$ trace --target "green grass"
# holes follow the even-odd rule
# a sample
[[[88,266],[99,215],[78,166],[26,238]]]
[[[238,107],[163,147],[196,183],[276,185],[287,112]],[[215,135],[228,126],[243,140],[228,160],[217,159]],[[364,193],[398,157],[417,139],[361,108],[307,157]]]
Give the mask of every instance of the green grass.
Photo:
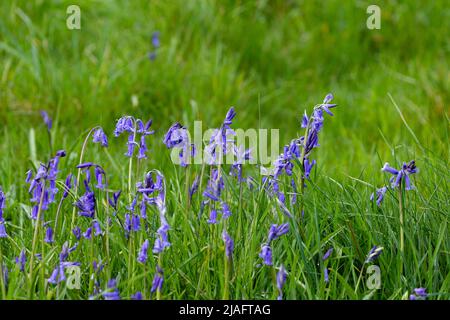
[[[222,225],[211,226],[206,223],[206,213],[198,220],[201,197],[196,195],[186,217],[185,181],[186,170],[171,163],[168,150],[162,143],[163,134],[173,122],[179,121],[189,127],[198,119],[207,127],[218,127],[230,105],[238,112],[232,128],[279,128],[282,144],[301,134],[299,122],[304,109],[308,111],[330,91],[338,104],[334,117],[327,117],[314,158],[318,161],[307,188],[304,201],[305,215],[301,220],[297,207],[293,207],[294,221],[285,218],[267,193],[244,188],[240,202],[237,183],[226,175],[226,198],[233,213],[226,227],[236,244],[230,286],[230,299],[274,299],[270,269],[262,266],[258,255],[271,223],[291,222],[291,232],[273,242],[274,266],[284,265],[289,273],[284,290],[286,299],[402,299],[417,287],[426,287],[432,299],[448,299],[450,295],[449,178],[449,50],[450,9],[446,1],[377,2],[382,12],[381,30],[367,30],[366,25],[368,1],[207,1],[77,1],[81,8],[81,30],[68,30],[65,23],[66,9],[73,1],[11,1],[0,2],[0,183],[7,195],[5,217],[9,238],[0,240],[3,261],[10,270],[7,298],[24,299],[28,297],[26,275],[16,270],[14,259],[24,247],[31,251],[33,229],[29,216],[30,204],[24,173],[40,161],[47,162],[50,153],[46,131],[38,111],[45,108],[53,118],[52,138],[54,149],[65,149],[69,155],[61,161],[60,182],[78,163],[82,143],[89,129],[97,125],[103,126],[111,139],[108,152],[90,142],[84,159],[101,164],[107,172],[113,190],[127,189],[126,137],[112,138],[115,121],[125,113],[146,120],[152,117],[156,134],[149,138],[150,157],[141,163],[134,182],[150,169],[159,169],[166,176],[171,247],[162,254],[165,277],[162,299],[221,299],[224,285],[224,250],[221,238]],[[111,232],[111,264],[98,277],[103,290],[109,274],[117,278],[122,298],[126,298],[151,284],[157,257],[150,258],[145,272],[135,260],[141,241],[134,243],[132,278],[128,277],[128,243],[116,221]],[[380,209],[368,199],[375,188],[387,184],[388,175],[379,171],[385,161],[396,167],[414,158],[420,170],[413,179],[416,189],[405,194],[405,257],[399,254],[399,230],[397,193],[388,193]],[[66,290],[64,284],[42,290],[37,284],[35,298],[85,299],[93,293],[88,290],[91,243],[83,240],[69,260],[82,262],[82,290]],[[384,250],[376,263],[381,268],[381,289],[373,292],[366,287],[366,272],[355,291],[362,264],[373,244],[383,246]],[[45,246],[44,273],[47,278],[55,266],[65,236],[57,234],[56,244]],[[161,32],[161,47],[154,62],[146,57],[151,48],[150,37],[155,29]],[[156,211],[151,211],[148,232],[139,234],[140,239],[149,238],[152,246],[159,223]],[[335,248],[332,257],[326,262],[331,271],[329,284],[324,283],[322,256],[329,247]],[[73,200],[72,196],[63,203],[64,228],[69,229]],[[95,257],[104,259],[103,240],[96,240]],[[189,172],[191,181],[203,168],[193,165]],[[124,193],[118,216],[123,219],[127,198]],[[46,214],[46,220],[54,219],[57,210],[54,204]],[[245,172],[257,177],[257,168],[246,166]],[[138,96],[139,106],[132,106],[132,95]],[[98,212],[101,222],[107,215],[103,209]],[[80,218],[79,222],[84,230],[89,222]],[[36,263],[39,282],[42,263]],[[201,192],[207,183],[206,169]],[[290,187],[287,179],[282,188]]]

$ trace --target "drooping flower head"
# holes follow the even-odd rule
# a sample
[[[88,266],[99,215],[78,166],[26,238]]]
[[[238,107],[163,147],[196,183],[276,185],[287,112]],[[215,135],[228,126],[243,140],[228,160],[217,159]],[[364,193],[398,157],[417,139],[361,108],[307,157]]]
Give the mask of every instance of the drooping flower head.
[[[150,128],[152,124],[152,120],[150,120],[144,124],[141,119],[135,119],[130,116],[124,116],[117,121],[115,130],[114,131],[114,136],[119,137],[123,133],[128,133],[127,148],[127,152],[124,154],[128,157],[132,157],[134,154],[135,147],[139,148],[137,156],[138,159],[142,159],[147,157],[146,153],[148,149],[146,144],[145,137],[155,133]]]
[[[373,246],[368,255],[366,259],[366,263],[372,262],[380,256],[383,250],[383,247],[379,247],[375,245],[376,246]]]
[[[265,265],[271,266],[273,265],[272,254],[272,250],[269,244],[263,244],[261,248],[261,253],[260,251],[259,257],[262,258]]]
[[[95,143],[99,143],[104,147],[108,147],[108,139],[106,135],[101,127],[99,127],[94,131],[93,136],[93,142]]]
[[[405,189],[407,190],[411,190],[414,188],[410,181],[409,175],[416,173],[419,170],[416,168],[415,161],[413,160],[408,163],[404,163],[403,162],[402,169],[398,170],[392,167],[387,163],[383,166],[382,171],[390,173],[394,176],[390,179],[393,189],[399,186],[404,179],[405,185]]]
[[[287,223],[285,223],[280,225],[272,224],[269,231],[268,239],[268,243],[269,243],[274,240],[285,234],[289,232],[289,224]]]
[[[178,155],[181,166],[186,167],[190,162],[191,157],[195,157],[195,148],[193,144],[191,144],[190,139],[189,133],[187,129],[178,122],[171,126],[165,135],[163,141],[169,150],[174,148],[179,149]]]

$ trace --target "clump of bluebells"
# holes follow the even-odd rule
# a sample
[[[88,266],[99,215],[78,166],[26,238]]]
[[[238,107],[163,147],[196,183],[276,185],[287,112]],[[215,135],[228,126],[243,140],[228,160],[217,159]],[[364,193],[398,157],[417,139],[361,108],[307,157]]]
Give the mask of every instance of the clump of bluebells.
[[[147,137],[155,132],[151,130],[152,120],[145,123],[130,116],[124,116],[118,120],[114,132],[115,137],[125,134],[128,138],[126,156],[130,158],[127,199],[123,201],[122,191],[113,191],[108,184],[107,173],[100,164],[82,161],[85,145],[82,150],[76,179],[69,173],[64,180],[59,177],[59,161],[67,154],[62,150],[57,152],[48,163],[39,165],[37,170],[28,170],[26,180],[32,206],[30,217],[35,226],[35,235],[31,250],[22,244],[18,245],[13,259],[8,259],[8,263],[15,264],[16,272],[26,279],[32,279],[28,285],[30,291],[42,290],[46,294],[50,292],[60,299],[61,285],[66,280],[69,267],[90,267],[89,273],[83,272],[88,279],[89,287],[87,294],[91,299],[117,300],[126,297],[136,300],[144,299],[149,292],[151,297],[161,298],[164,281],[170,281],[171,277],[165,278],[165,271],[172,275],[171,264],[162,261],[172,244],[169,238],[181,233],[178,225],[168,225],[176,222],[166,215],[168,211],[166,179],[160,171],[152,170],[141,176],[138,165],[135,176],[131,175],[131,166],[134,158],[143,159],[148,156]],[[201,190],[202,200],[199,208],[193,205],[193,210],[209,208],[208,224],[218,224],[222,221],[222,229],[208,227],[207,231],[221,239],[212,239],[212,246],[219,245],[224,254],[223,298],[229,299],[232,279],[239,276],[239,269],[232,278],[232,264],[236,256],[235,243],[230,234],[237,234],[236,240],[242,231],[233,232],[228,219],[232,214],[229,203],[233,189],[228,190],[229,185],[225,186],[224,176],[223,157],[229,155],[235,156],[229,174],[237,179],[239,186],[245,181],[254,183],[254,179],[244,177],[243,164],[251,158],[250,151],[236,146],[232,126],[236,113],[234,108],[230,108],[219,128],[214,131],[206,148],[207,162],[210,166],[206,188]],[[313,150],[319,146],[319,134],[323,127],[324,113],[333,115],[330,109],[337,105],[331,103],[333,96],[329,93],[321,104],[315,106],[310,116],[305,113],[300,126],[305,130],[304,136],[292,140],[274,162],[274,169],[263,181],[267,192],[274,198],[285,215],[292,218],[288,207],[289,193],[292,206],[296,203],[298,194],[303,195],[303,191],[316,163],[312,156]],[[290,232],[290,223],[271,224],[267,238],[261,246],[259,257],[272,273],[275,296],[281,301],[288,274],[283,264],[275,269],[272,249],[274,241]],[[177,149],[177,156],[182,167],[187,167],[196,152],[186,128],[177,122],[171,126],[164,136],[163,142],[168,149]],[[382,170],[391,174],[390,185],[378,189],[371,199],[380,206],[388,189],[413,189],[410,176],[418,171],[412,160],[397,171],[386,163]],[[111,228],[115,231],[111,239],[114,244],[125,243],[129,248],[119,251],[117,259],[128,258],[128,278],[123,279],[123,272],[119,272],[115,279],[111,274],[119,265],[109,257],[109,238],[104,236]],[[93,127],[84,143],[92,136],[92,142],[107,148],[109,144],[107,136],[102,127]],[[7,238],[4,212],[6,197],[0,186],[0,238]],[[325,283],[330,286],[328,265],[334,249],[330,247],[321,258]],[[77,219],[77,224],[58,223],[58,214],[64,216],[68,205],[72,206],[73,212]],[[375,262],[383,251],[383,247],[373,246],[364,261],[363,265]],[[201,176],[197,175],[192,185],[186,184],[189,200],[201,187]],[[0,260],[0,274],[2,285],[8,283],[9,270],[7,264]],[[428,295],[425,288],[416,288],[410,296],[411,300],[425,299]],[[153,275],[151,287],[147,288],[146,282],[141,286],[135,278],[147,280],[149,264]],[[45,113],[43,117],[49,133],[52,126],[51,118]],[[292,192],[286,193],[281,180],[287,178]],[[300,181],[294,179],[296,166],[300,168]],[[7,226],[10,233],[14,233],[18,228],[12,223]],[[37,263],[41,263],[39,270],[41,275],[34,274],[33,269]],[[153,40],[155,48],[159,47],[159,38],[156,34]],[[216,253],[208,251],[208,259],[213,259]],[[59,207],[53,206],[60,194]],[[42,284],[32,282],[34,278],[42,280]],[[56,208],[56,215],[52,216],[52,208]],[[27,275],[26,267],[27,263],[31,267]],[[195,220],[188,223],[195,228]],[[70,197],[72,201],[65,201],[63,206],[63,200]],[[123,290],[124,285],[128,285],[128,290]],[[84,254],[88,257],[81,261]],[[179,210],[176,203],[174,210]]]

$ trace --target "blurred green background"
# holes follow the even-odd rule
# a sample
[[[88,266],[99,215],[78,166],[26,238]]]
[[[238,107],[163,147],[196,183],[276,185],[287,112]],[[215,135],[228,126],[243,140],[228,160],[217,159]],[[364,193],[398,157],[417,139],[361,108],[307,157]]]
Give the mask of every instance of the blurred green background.
[[[7,175],[12,183],[15,174],[29,166],[30,150],[28,143],[30,127],[36,128],[37,155],[47,149],[46,132],[38,111],[46,109],[55,120],[54,140],[57,148],[70,148],[83,132],[96,125],[102,125],[111,135],[116,119],[127,113],[146,120],[153,117],[155,133],[149,166],[155,166],[163,149],[162,136],[172,122],[180,121],[190,128],[195,120],[204,120],[204,126],[217,127],[229,106],[235,106],[237,115],[234,128],[280,128],[281,144],[287,143],[300,132],[299,121],[304,109],[309,110],[330,91],[339,105],[334,118],[327,118],[318,153],[321,168],[334,177],[341,175],[360,176],[363,171],[378,172],[381,162],[391,161],[399,155],[400,160],[431,154],[449,160],[448,120],[450,31],[449,1],[134,1],[67,1],[9,0],[0,2],[0,114],[1,132],[0,185]],[[81,30],[69,30],[66,26],[66,7],[75,3],[81,7]],[[370,30],[366,27],[367,7],[376,3],[381,9],[381,30]],[[151,34],[159,30],[161,44],[155,60],[150,60]],[[138,97],[138,106],[132,106],[132,96]],[[116,144],[122,154],[125,141]]]

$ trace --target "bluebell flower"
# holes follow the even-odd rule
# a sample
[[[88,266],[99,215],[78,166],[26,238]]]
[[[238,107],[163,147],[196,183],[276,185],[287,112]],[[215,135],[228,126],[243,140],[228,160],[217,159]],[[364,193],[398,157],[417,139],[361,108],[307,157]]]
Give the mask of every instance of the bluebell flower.
[[[94,131],[93,136],[93,142],[95,143],[99,143],[104,147],[108,147],[108,139],[106,135],[101,127],[99,127]]]
[[[323,261],[327,260],[329,258],[333,251],[333,250],[332,246],[324,255],[322,258]]]
[[[416,288],[412,291],[414,292],[409,296],[409,300],[425,300],[428,296],[428,295],[425,288]]]
[[[191,201],[193,196],[197,191],[199,186],[199,176],[197,175],[194,180],[189,190],[189,194]]]
[[[384,196],[387,191],[387,187],[383,186],[385,187],[380,188],[376,190],[376,202],[377,206],[380,206],[384,198]],[[373,201],[374,199],[375,194],[373,192],[369,200]]]
[[[148,255],[149,241],[147,238],[142,245],[140,249],[139,254],[137,260],[139,262],[143,264],[145,264],[148,258]]]
[[[225,249],[226,257],[230,259],[232,256],[232,255],[234,248],[234,242],[226,231],[227,230],[223,230],[222,237],[223,240],[225,244]]]
[[[40,113],[46,126],[47,126],[47,130],[50,131],[52,127],[52,120],[48,114],[45,110],[41,110]]]
[[[268,242],[270,245],[270,242],[289,232],[289,224],[287,223],[285,223],[280,225],[272,224],[269,231]]]
[[[271,266],[273,265],[272,256],[272,250],[269,244],[263,244],[262,248],[261,246],[261,251],[259,255],[260,258],[262,258],[265,265]]]
[[[53,229],[51,227],[47,227],[46,230],[45,239],[43,240],[47,243],[51,243],[50,244],[54,242],[53,235]]]
[[[134,155],[135,146],[139,146],[138,156],[136,156],[140,159],[146,158],[146,154],[147,148],[145,140],[145,136],[153,134],[155,132],[149,128],[152,124],[152,120],[150,120],[144,125],[141,119],[136,120],[132,117],[128,116],[124,116],[117,121],[115,130],[114,131],[114,136],[117,137],[124,133],[128,133],[127,149],[126,156],[131,157]],[[139,138],[140,144],[135,140]]]
[[[8,237],[8,234],[6,232],[5,222],[4,220],[0,220],[0,238],[4,238]]]
[[[77,225],[72,231],[72,232],[78,241],[79,239],[80,241],[81,235],[81,230]]]
[[[209,219],[207,221],[208,224],[216,224],[218,223],[217,218],[217,211],[215,209],[211,209]]]
[[[90,240],[92,236],[92,229],[90,226],[89,229],[88,227],[84,233],[83,232],[83,237],[86,239]]]
[[[102,293],[103,296],[105,300],[120,300],[120,294],[117,287],[117,283],[115,279],[110,279],[108,282],[106,291]]]
[[[158,236],[155,241],[155,243],[153,249],[153,253],[157,254],[161,253],[164,249],[170,246],[171,244],[168,240],[168,232],[170,229],[169,225],[165,223],[164,223],[158,228],[157,232]]]
[[[390,180],[391,183],[393,188],[398,187],[403,179],[405,182],[405,189],[407,190],[411,190],[414,188],[410,182],[409,174],[410,175],[415,173],[419,171],[416,167],[414,159],[408,163],[403,163],[402,168],[401,170],[398,170],[392,167],[387,163],[383,166],[382,171],[384,171],[392,174],[393,176]]]
[[[282,289],[286,281],[287,277],[287,273],[283,265],[281,265],[276,277],[277,287],[279,294],[277,298],[277,300],[282,300],[282,298],[283,294]]]
[[[373,261],[378,258],[381,254],[383,250],[383,247],[379,247],[375,245],[376,246],[373,246],[368,255],[365,262],[368,263]]]
[[[132,300],[143,300],[143,296],[141,292],[139,291],[137,292],[133,295],[131,297]]]
[[[77,200],[74,205],[78,208],[78,214],[81,216],[90,217],[88,218],[93,218],[95,214],[95,208],[96,204],[95,200],[95,196],[94,192],[90,192],[88,191]]]
[[[97,183],[96,187],[99,189],[104,190],[106,187],[104,180],[106,179],[105,175],[105,171],[99,166],[95,166],[94,172],[95,170],[95,175],[97,182]]]
[[[208,145],[205,150],[206,159],[207,163],[212,165],[215,164],[222,163],[222,157],[228,153],[228,151],[231,151],[234,146],[234,138],[229,138],[235,135],[235,132],[231,128],[232,121],[236,114],[232,106],[227,113],[225,118],[220,128],[215,130],[212,134]]]
[[[125,213],[125,218],[124,227],[123,225],[127,238],[130,233],[132,228],[131,215],[127,213],[126,215]]]
[[[65,184],[62,198],[65,199],[69,194],[69,192],[72,187],[72,180],[73,176],[74,175],[70,174],[66,177]]]
[[[325,283],[328,283],[329,281],[329,272],[327,267],[325,267],[324,270],[324,279]]]
[[[156,271],[152,284],[151,291],[151,293],[154,293],[156,291],[161,291],[164,280],[164,276],[162,268],[158,265],[157,264]]]
[[[138,149],[138,154],[137,158],[139,159],[143,159],[147,158],[146,153],[148,149],[146,145],[145,139],[145,135],[142,135],[140,139],[139,150]]]
[[[306,179],[309,179],[310,174],[312,167],[316,164],[316,160],[313,160],[311,163],[308,158],[305,158],[304,163],[304,175]]]
[[[179,154],[180,162],[181,166],[185,167],[190,162],[190,158],[195,155],[195,147],[190,142],[189,134],[186,128],[177,122],[171,126],[165,135],[163,141],[165,145],[166,145],[168,149],[176,148],[180,148]]]
[[[94,236],[97,236],[102,235],[102,231],[99,223],[97,220],[94,220],[93,223]]]
[[[5,201],[6,197],[0,185],[0,238],[5,238],[8,236],[6,231],[5,222],[3,215],[3,210],[5,207]]]
[[[222,217],[225,219],[229,218],[231,215],[232,214],[230,209],[228,205],[224,202],[221,203],[222,211]]]
[[[118,200],[121,194],[121,190],[118,191],[113,193],[113,198],[109,197],[109,204],[113,207],[116,211],[117,209]]]
[[[22,249],[19,256],[15,258],[15,263],[18,265],[21,272],[24,272],[25,268],[26,260],[26,250],[24,249]]]

